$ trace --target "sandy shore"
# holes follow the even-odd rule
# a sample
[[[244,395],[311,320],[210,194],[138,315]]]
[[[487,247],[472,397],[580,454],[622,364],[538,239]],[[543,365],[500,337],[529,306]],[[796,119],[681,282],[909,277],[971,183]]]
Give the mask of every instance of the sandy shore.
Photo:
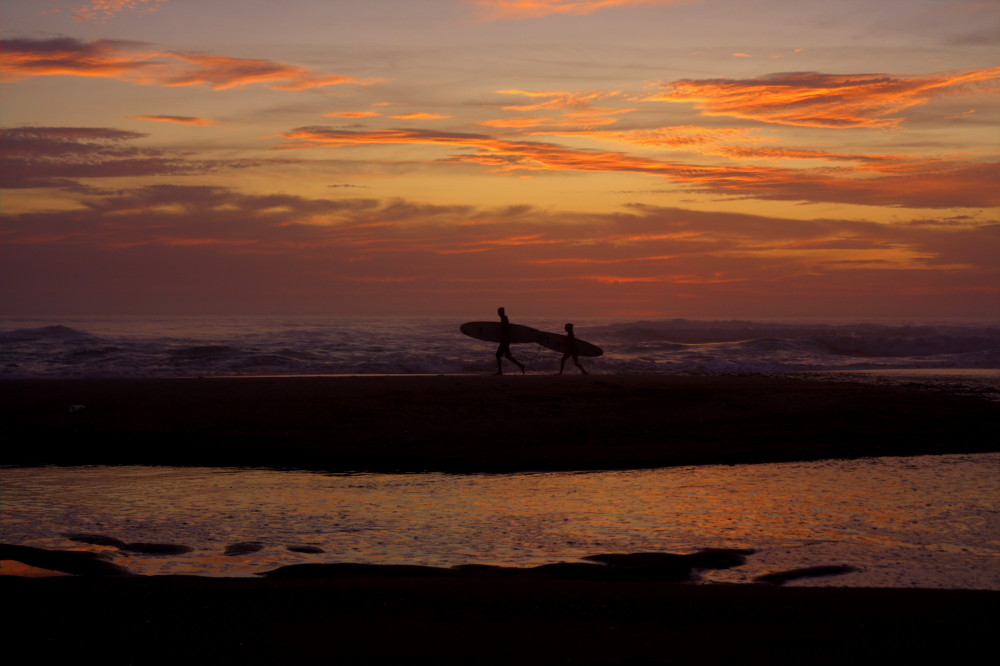
[[[0,380],[0,414],[9,443],[0,464],[145,464],[288,467],[337,471],[485,471],[603,469],[713,463],[745,463],[867,456],[994,451],[998,445],[984,433],[999,431],[1000,403],[921,390],[761,376],[388,376],[171,379]]]

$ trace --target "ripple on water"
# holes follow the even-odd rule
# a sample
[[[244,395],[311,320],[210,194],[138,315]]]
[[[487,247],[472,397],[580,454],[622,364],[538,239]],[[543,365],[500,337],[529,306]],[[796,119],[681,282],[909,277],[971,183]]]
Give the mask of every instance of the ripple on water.
[[[748,582],[759,574],[811,566],[852,566],[859,570],[832,578],[806,579],[792,584],[952,587],[1000,589],[1000,514],[997,503],[999,453],[733,466],[705,466],[633,471],[491,475],[405,474],[347,474],[241,469],[141,467],[1,468],[4,513],[0,521],[6,542],[48,548],[103,550],[137,572],[243,576],[290,564],[335,561],[446,566],[474,562],[519,566],[574,559],[601,552],[690,551],[705,547],[757,549],[744,567],[705,574],[709,581]],[[138,553],[70,540],[73,534],[103,535],[123,542],[185,545],[194,550],[176,554]]]

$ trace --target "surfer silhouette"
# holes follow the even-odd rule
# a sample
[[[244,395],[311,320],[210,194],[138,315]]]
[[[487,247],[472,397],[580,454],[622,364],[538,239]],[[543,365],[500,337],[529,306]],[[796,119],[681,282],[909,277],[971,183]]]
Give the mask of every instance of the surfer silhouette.
[[[496,375],[503,375],[502,359],[506,358],[516,364],[524,375],[525,371],[525,366],[513,357],[510,350],[511,338],[510,323],[503,307],[497,308],[500,319],[500,343],[496,352],[497,368]]]
[[[583,374],[589,374],[586,370],[580,363],[578,359],[579,352],[574,332],[572,323],[567,323],[564,327],[567,337],[567,348],[561,360],[559,374],[563,374],[565,362],[568,358],[572,357],[574,364],[580,369]]]

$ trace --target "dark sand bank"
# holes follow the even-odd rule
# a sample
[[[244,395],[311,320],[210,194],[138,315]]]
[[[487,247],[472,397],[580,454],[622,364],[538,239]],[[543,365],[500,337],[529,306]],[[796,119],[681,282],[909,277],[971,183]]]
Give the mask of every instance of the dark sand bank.
[[[744,463],[869,456],[996,451],[995,439],[984,435],[1000,427],[1000,403],[907,388],[859,385],[763,376],[360,376],[352,377],[280,377],[276,378],[0,380],[0,415],[8,441],[0,464],[145,464],[286,467],[340,471],[500,471],[622,468],[714,463]]]
[[[467,579],[364,575],[337,579],[272,580],[208,579],[191,577],[22,579],[0,576],[0,593],[12,614],[5,623],[5,650],[43,662],[97,658],[108,664],[237,664],[280,663],[393,664],[430,662],[436,664],[840,664],[972,663],[991,651],[1000,593],[978,591],[821,588],[778,588],[764,585],[690,586],[659,582],[621,582],[484,578],[473,583]]]

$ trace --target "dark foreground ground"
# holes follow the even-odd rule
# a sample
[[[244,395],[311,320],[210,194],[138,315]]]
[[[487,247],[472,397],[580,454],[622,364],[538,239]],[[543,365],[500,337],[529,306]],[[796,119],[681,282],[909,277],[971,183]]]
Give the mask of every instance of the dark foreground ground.
[[[5,653],[29,655],[33,663],[176,664],[691,664],[856,664],[975,663],[995,651],[994,633],[1000,595],[994,592],[825,588],[779,588],[762,585],[696,586],[657,582],[630,582],[486,579],[473,583],[464,579],[379,576],[363,576],[332,580],[283,580],[205,579],[189,577],[20,579],[0,576],[0,593],[9,616],[4,625]]]
[[[764,377],[601,376],[538,377],[421,376],[409,377],[66,380],[0,380],[0,415],[6,442],[0,464],[144,464],[290,467],[342,471],[491,471],[623,468],[710,463],[745,463],[867,456],[996,451],[1000,404],[916,390]],[[387,570],[327,578],[277,579],[87,576],[34,579],[0,576],[5,653],[38,663],[175,664],[725,664],[862,664],[973,663],[994,652],[1000,593],[984,591],[776,587],[767,585],[696,586],[653,580],[562,580],[539,578],[413,576]]]
[[[0,416],[7,442],[0,464],[143,464],[290,467],[336,471],[502,471],[630,468],[711,463],[742,463],[997,450],[996,439],[987,435],[1000,427],[1000,403],[911,389],[754,376],[364,376],[346,377],[72,380],[0,380]]]

